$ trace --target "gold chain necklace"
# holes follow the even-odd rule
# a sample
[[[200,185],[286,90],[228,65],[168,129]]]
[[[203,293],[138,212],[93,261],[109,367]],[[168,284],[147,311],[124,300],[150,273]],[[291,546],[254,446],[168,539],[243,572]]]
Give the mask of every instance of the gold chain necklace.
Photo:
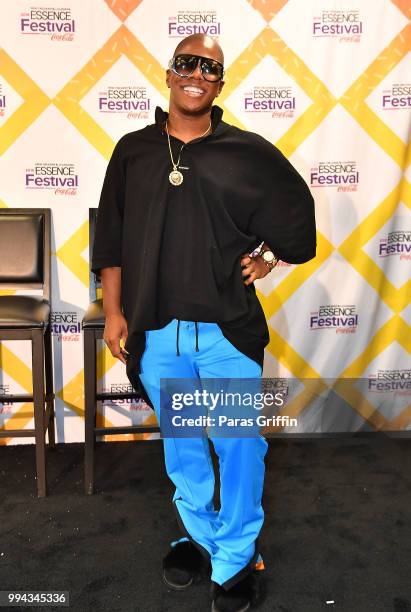
[[[170,155],[171,161],[173,168],[169,175],[169,180],[172,185],[177,186],[181,185],[183,181],[183,175],[178,169],[179,164],[182,151],[186,143],[183,143],[182,147],[181,147],[177,162],[174,162],[171,147],[170,139],[168,129],[168,123],[167,120],[165,124],[167,136]],[[211,126],[211,119],[210,124],[204,133],[195,138],[200,138],[206,135],[209,130],[210,130]]]

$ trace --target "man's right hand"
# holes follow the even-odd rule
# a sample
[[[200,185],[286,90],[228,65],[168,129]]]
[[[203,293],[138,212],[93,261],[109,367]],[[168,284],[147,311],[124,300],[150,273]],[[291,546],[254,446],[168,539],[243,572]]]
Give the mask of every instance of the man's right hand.
[[[124,363],[127,364],[125,357],[123,353],[127,353],[124,348],[120,347],[120,339],[125,343],[127,339],[128,332],[127,323],[122,313],[118,314],[106,315],[105,327],[103,335],[103,338],[109,349],[112,355]]]

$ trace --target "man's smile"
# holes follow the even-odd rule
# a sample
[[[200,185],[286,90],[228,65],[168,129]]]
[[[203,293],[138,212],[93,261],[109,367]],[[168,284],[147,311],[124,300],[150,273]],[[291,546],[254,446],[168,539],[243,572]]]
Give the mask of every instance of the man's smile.
[[[205,94],[205,90],[199,87],[195,86],[191,86],[187,85],[182,88],[185,94],[191,97],[199,97]]]

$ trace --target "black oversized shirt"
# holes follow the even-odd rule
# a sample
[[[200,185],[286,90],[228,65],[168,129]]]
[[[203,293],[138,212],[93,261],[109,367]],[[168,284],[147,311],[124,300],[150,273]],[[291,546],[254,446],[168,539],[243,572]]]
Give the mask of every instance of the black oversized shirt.
[[[229,125],[222,120],[223,110],[215,104],[211,110],[212,130],[208,135],[186,143],[171,135],[170,139],[174,161],[181,154],[179,167],[185,178],[180,186],[171,185],[168,177],[172,167],[164,123],[168,114],[157,106],[155,113],[155,123],[124,135],[115,147],[107,168],[99,204],[91,267],[93,273],[104,267],[121,266],[121,303],[128,326],[128,336],[125,346],[138,364],[145,346],[145,331],[164,327],[172,318],[217,323],[225,337],[239,350],[262,365],[265,347],[269,340],[268,327],[253,284],[245,286],[240,263],[241,258],[264,240],[281,261],[297,264],[311,260],[316,255],[316,230],[313,198],[304,180],[278,149],[260,135]]]

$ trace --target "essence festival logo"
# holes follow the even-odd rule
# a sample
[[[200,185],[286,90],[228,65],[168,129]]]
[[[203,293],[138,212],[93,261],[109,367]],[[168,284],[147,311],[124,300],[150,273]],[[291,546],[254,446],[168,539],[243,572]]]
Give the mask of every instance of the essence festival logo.
[[[244,111],[255,113],[270,113],[272,118],[293,118],[296,105],[296,98],[291,86],[255,86],[252,92],[244,94]]]
[[[5,115],[6,109],[6,97],[2,90],[2,85],[0,82],[0,117]]]
[[[314,311],[310,313],[310,322],[309,327],[311,330],[324,329],[335,329],[335,333],[355,333],[358,325],[358,316],[355,305],[321,305],[318,311]]]
[[[56,337],[59,342],[76,342],[80,340],[81,329],[78,317],[77,312],[61,311],[53,311],[51,314],[51,334]]]
[[[11,414],[12,412],[12,404],[8,403],[7,396],[10,395],[10,389],[9,385],[0,384],[0,415],[3,414]]]
[[[50,36],[50,40],[59,41],[74,41],[75,21],[72,17],[70,8],[59,7],[57,8],[49,7],[45,8],[39,7],[32,7],[27,11],[21,13],[20,26],[20,30],[22,34],[31,35],[45,35]]]
[[[396,369],[390,370],[386,370],[378,370],[376,374],[369,374],[368,379],[368,390],[378,393],[393,392],[396,395],[411,395],[411,369]]]
[[[387,90],[383,90],[382,95],[382,110],[402,110],[406,108],[408,109],[411,108],[411,85],[403,84],[394,84],[391,88]]]
[[[312,188],[323,187],[337,188],[337,191],[357,191],[359,183],[359,172],[355,161],[349,161],[337,162],[319,162],[317,166],[311,168],[310,175],[310,184]]]
[[[132,87],[128,86],[120,87],[113,87],[109,86],[107,90],[99,93],[98,100],[98,108],[99,112],[103,113],[126,114],[127,118],[132,119],[148,119],[151,106],[151,101],[147,93],[147,87],[139,86]]]
[[[363,32],[363,23],[360,18],[359,10],[353,10],[333,9],[331,10],[323,10],[320,16],[313,18],[312,34],[314,38],[330,37],[339,39],[339,42],[360,42],[361,36]]]
[[[169,37],[185,37],[192,34],[200,33],[212,36],[220,36],[221,32],[221,24],[217,16],[217,12],[214,10],[179,10],[175,16],[169,16],[168,23],[168,33]]]
[[[399,260],[411,260],[411,231],[405,231],[398,230],[389,232],[387,236],[380,239],[379,248],[379,256],[384,257],[399,256]]]
[[[79,185],[79,176],[76,172],[74,164],[64,163],[36,163],[33,168],[26,169],[25,174],[25,188],[28,189],[54,190],[55,195],[68,195],[70,196],[77,195],[77,189]]]
[[[262,393],[271,393],[275,395],[279,394],[283,398],[284,404],[290,393],[290,387],[288,379],[284,378],[261,378],[262,384]]]
[[[142,398],[134,397],[136,398],[126,398],[111,400],[112,399],[103,400],[103,407],[112,408],[114,403],[120,406],[126,406],[131,411],[139,412],[137,411],[146,412],[148,407]],[[135,393],[134,389],[130,383],[113,383],[108,387],[103,387],[102,392],[105,393],[121,394],[124,393]]]

